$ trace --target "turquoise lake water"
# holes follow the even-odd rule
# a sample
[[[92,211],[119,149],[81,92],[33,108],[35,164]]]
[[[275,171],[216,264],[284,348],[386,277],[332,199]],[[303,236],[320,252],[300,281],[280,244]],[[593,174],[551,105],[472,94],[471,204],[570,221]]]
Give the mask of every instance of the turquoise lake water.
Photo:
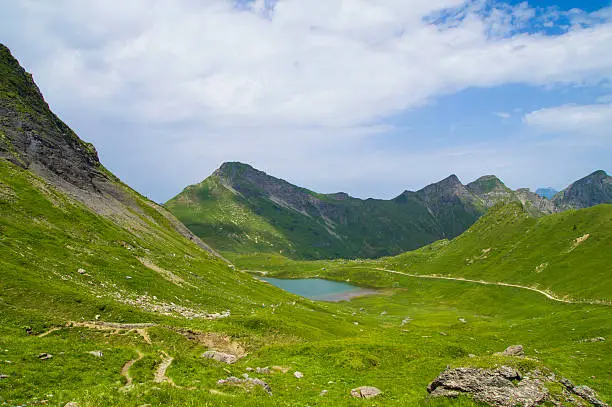
[[[329,301],[334,302],[341,301],[364,295],[375,294],[375,290],[358,287],[347,283],[315,278],[307,279],[288,279],[262,278],[262,280],[287,291],[313,300],[322,301]]]

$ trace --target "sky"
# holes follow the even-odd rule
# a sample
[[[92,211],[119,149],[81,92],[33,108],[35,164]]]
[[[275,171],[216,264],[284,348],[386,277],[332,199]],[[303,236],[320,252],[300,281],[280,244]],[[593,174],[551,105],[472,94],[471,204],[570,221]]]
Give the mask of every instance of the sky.
[[[455,173],[465,184],[485,174],[497,174],[510,188],[552,186],[558,190],[598,169],[612,171],[612,3],[607,0],[538,0],[533,2],[480,0],[173,0],[55,0],[0,0],[0,40],[33,76],[51,107],[84,140],[94,143],[103,164],[136,190],[161,204],[188,185],[200,182],[226,161],[240,161],[301,186],[323,193],[343,191],[357,197],[391,198],[406,190],[415,190]]]

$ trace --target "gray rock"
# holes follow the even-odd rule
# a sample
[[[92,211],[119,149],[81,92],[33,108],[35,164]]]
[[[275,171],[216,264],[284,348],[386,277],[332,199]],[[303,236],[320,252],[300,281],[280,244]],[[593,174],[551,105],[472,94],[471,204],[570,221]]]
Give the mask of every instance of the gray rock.
[[[526,407],[535,406],[548,399],[548,392],[540,380],[522,379],[518,371],[506,366],[493,370],[470,368],[459,368],[447,370],[440,374],[434,381],[430,383],[427,389],[430,394],[439,397],[455,397],[460,393],[470,393],[475,400],[499,407],[514,407],[518,405]],[[518,380],[516,386],[512,380]]]
[[[38,358],[41,360],[47,360],[52,358],[53,356],[53,355],[46,353],[42,353],[38,355]]]
[[[319,396],[323,396],[327,395],[328,391],[329,390],[322,390],[319,395]]]
[[[9,375],[4,374],[0,374],[0,379],[5,379],[9,378]]]
[[[237,357],[233,355],[225,353],[212,350],[211,351],[207,351],[202,354],[202,357],[205,358],[209,359],[213,359],[220,362],[228,364],[232,364],[236,362],[237,361]]]
[[[524,356],[524,350],[522,345],[512,345],[507,348],[502,352],[495,353],[497,354],[495,355],[508,356]]]
[[[96,357],[100,357],[99,358],[103,357],[103,352],[98,350],[94,351],[89,351],[88,353]]]
[[[378,388],[370,386],[362,386],[351,390],[350,394],[354,397],[359,398],[372,398],[377,396],[381,394],[382,393]]]
[[[297,378],[299,379],[304,377],[303,373],[299,372],[300,371],[295,371],[293,375]]]
[[[268,394],[272,395],[272,389],[267,383],[260,379],[256,378],[246,378],[242,379],[232,376],[225,379],[218,380],[216,384],[223,385],[225,384],[239,386],[244,386],[247,388],[252,388],[256,386],[262,387]]]
[[[593,405],[599,407],[607,407],[608,405],[604,402],[599,400],[597,394],[594,390],[587,386],[577,386],[573,388],[573,393],[581,397]]]

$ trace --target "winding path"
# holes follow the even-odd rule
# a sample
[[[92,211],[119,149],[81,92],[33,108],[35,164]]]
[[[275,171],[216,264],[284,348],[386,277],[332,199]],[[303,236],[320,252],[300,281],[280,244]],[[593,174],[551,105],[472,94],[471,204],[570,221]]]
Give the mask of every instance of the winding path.
[[[127,361],[121,370],[121,375],[126,378],[126,383],[123,387],[123,388],[127,388],[132,385],[133,379],[129,374],[129,370],[133,364],[141,360],[144,356],[144,355],[140,350],[136,349],[136,351],[138,354],[138,358]]]
[[[164,351],[162,351],[162,361],[159,366],[155,373],[154,380],[155,383],[159,383],[166,382],[174,386],[175,386],[174,381],[165,374],[167,370],[171,364],[173,362],[174,358],[170,356]]]
[[[571,304],[581,304],[612,305],[611,303],[599,300],[587,300],[579,301],[566,299],[557,297],[545,291],[532,287],[515,284],[500,282],[492,282],[480,280],[467,279],[462,277],[453,277],[429,275],[419,275],[381,268],[372,268],[375,270],[417,278],[450,280],[457,281],[467,282],[485,285],[492,285],[510,287],[518,288],[532,291],[543,295],[549,299],[554,301]]]

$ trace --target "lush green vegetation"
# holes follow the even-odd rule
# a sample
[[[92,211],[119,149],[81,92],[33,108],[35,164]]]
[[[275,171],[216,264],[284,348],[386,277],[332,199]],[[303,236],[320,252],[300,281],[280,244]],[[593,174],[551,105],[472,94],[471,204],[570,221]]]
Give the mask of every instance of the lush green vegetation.
[[[611,337],[610,307],[603,305],[556,303],[537,293],[509,287],[483,286],[465,282],[426,280],[374,270],[363,261],[294,262],[275,255],[250,256],[239,259],[294,275],[322,275],[382,289],[381,295],[359,298],[347,303],[317,303],[288,294],[233,269],[167,228],[161,216],[149,213],[154,222],[120,226],[93,213],[25,170],[4,161],[0,163],[0,251],[1,256],[0,373],[10,377],[0,380],[0,396],[10,405],[46,400],[57,406],[74,399],[84,406],[194,405],[362,405],[350,398],[349,389],[368,384],[380,388],[384,394],[367,405],[474,406],[467,396],[456,400],[427,400],[426,385],[446,366],[517,364],[526,369],[544,365],[569,378],[597,389],[604,398],[612,396],[610,342],[581,342],[592,337]],[[185,328],[229,338],[249,354],[231,366],[199,357],[212,344],[188,339],[177,331]],[[289,373],[249,374],[263,379],[272,386],[273,397],[258,388],[251,391],[216,384],[218,379],[245,374],[247,367],[288,366]],[[144,295],[154,304],[174,303],[199,312],[231,311],[231,317],[213,320],[161,314],[122,301]],[[80,326],[65,327],[70,322],[94,321],[154,323],[159,325],[147,329],[151,344],[129,329],[111,331]],[[519,361],[491,355],[516,342],[525,345],[529,359]],[[162,351],[175,358],[166,373],[176,385],[154,382],[154,374],[162,360]],[[122,389],[127,379],[120,374],[126,362],[137,358],[140,351],[144,356],[128,370],[134,386]],[[144,258],[183,281],[168,279],[168,274],[144,266],[137,258]],[[36,356],[46,351],[54,357],[43,361]],[[54,327],[60,329],[42,337],[36,336]],[[98,358],[87,352],[101,350],[105,356]],[[291,374],[297,369],[305,375],[299,380]]]

